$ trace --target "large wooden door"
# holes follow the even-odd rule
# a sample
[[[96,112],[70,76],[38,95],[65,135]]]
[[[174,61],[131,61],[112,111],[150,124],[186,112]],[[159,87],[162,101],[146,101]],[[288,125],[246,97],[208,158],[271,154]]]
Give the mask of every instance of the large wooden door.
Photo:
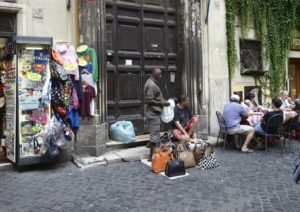
[[[288,87],[289,93],[289,95],[293,98],[298,98],[300,95],[300,58],[291,58],[289,59],[288,70],[289,88]]]
[[[173,0],[106,0],[106,39],[107,61],[107,75],[108,121],[111,123],[120,120],[129,120],[133,122],[137,134],[143,134],[146,130],[144,120],[144,114],[143,89],[144,83],[149,77],[153,68],[161,68],[164,72],[160,85],[165,98],[174,97],[178,95],[180,84],[179,74],[177,70],[177,8],[178,0]]]

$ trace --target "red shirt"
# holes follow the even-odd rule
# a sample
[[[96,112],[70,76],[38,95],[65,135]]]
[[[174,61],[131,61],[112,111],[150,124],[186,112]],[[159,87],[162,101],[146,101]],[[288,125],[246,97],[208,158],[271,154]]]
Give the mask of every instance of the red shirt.
[[[85,117],[89,117],[91,116],[90,105],[91,101],[96,97],[95,90],[92,86],[88,86],[85,88],[83,88],[83,95],[82,100],[80,106],[79,113],[80,111],[80,116]]]

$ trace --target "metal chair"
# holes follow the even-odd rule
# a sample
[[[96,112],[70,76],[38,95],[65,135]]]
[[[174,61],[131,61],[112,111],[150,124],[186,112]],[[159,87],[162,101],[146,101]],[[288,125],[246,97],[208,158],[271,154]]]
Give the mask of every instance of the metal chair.
[[[220,112],[216,111],[216,115],[218,120],[219,126],[220,128],[217,140],[217,142],[216,146],[218,146],[219,142],[219,140],[222,134],[224,134],[224,140],[223,149],[224,151],[227,139],[227,134],[229,134],[228,131],[225,119],[224,118]]]
[[[274,136],[276,137],[280,137],[279,131],[278,130],[281,125],[282,127],[283,119],[283,115],[281,114],[276,114],[269,118],[268,122],[266,124],[266,129],[264,134],[257,133],[259,134],[263,136],[264,136],[265,149],[267,152],[267,145],[268,137]],[[282,150],[283,152],[283,149]]]
[[[288,140],[289,144],[289,154],[290,152],[291,136],[294,135],[298,135],[299,133],[297,132],[299,128],[300,124],[299,120],[300,116],[300,114],[297,114],[296,116],[291,119],[285,124],[283,125],[283,129],[281,130],[279,130],[280,135],[282,135],[283,139],[284,148],[285,146],[286,139]]]

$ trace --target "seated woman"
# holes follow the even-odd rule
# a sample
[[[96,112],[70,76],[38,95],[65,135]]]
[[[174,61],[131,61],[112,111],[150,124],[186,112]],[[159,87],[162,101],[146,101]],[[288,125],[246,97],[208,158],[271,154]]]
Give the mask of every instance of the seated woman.
[[[266,129],[266,125],[269,119],[273,116],[277,114],[279,114],[283,115],[283,113],[281,109],[280,108],[282,104],[282,101],[278,98],[273,98],[272,101],[272,107],[273,111],[268,112],[263,116],[260,124],[258,124],[254,127],[256,132],[260,134],[265,134]]]
[[[173,128],[172,133],[176,140],[189,142],[196,138],[196,129],[198,122],[198,118],[194,116],[192,116],[192,114],[189,108],[190,101],[188,96],[184,95],[182,95],[178,100],[178,102],[174,109],[174,113]]]
[[[262,113],[254,112],[256,109],[261,108],[256,106],[255,100],[252,101],[248,99],[246,99],[242,104],[243,108],[245,109],[249,116],[248,117],[246,120],[242,120],[243,122],[241,123],[247,123],[252,126],[254,127],[255,126],[259,123],[262,116]],[[255,97],[254,93],[252,96],[254,98],[256,98]],[[253,103],[254,101],[255,105]],[[251,96],[250,94],[249,96]],[[253,96],[254,95],[254,97]]]
[[[249,109],[247,110],[256,111],[258,108],[258,106],[255,99],[256,97],[254,93],[249,93],[249,94],[244,102],[244,105]]]
[[[284,117],[284,121],[282,122],[286,123],[296,116],[299,112],[300,114],[300,99],[295,99],[292,103],[291,105],[292,111],[287,111],[289,112],[284,111],[285,115]]]

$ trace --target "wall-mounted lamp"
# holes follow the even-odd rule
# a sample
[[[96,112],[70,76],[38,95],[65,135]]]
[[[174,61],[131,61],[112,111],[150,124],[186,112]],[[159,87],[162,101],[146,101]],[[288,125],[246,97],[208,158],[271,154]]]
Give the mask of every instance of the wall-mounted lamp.
[[[67,6],[66,4],[67,10],[70,10],[72,5],[71,2],[71,0],[67,0]]]

